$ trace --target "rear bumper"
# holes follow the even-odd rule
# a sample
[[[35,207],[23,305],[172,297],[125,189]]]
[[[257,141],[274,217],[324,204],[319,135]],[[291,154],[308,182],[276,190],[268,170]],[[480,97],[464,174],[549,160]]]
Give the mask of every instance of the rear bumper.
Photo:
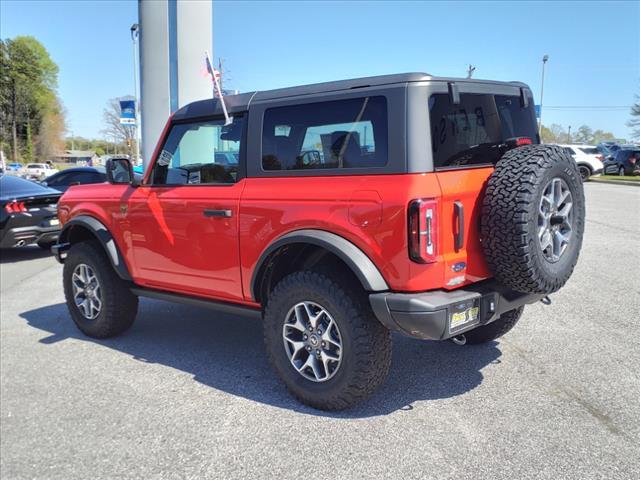
[[[492,279],[454,291],[441,290],[410,294],[387,292],[370,294],[370,303],[377,318],[390,330],[400,332],[408,336],[422,339],[443,340],[450,338],[479,326],[487,324],[497,319],[501,314],[526,304],[535,303],[545,296],[541,294],[527,294],[510,290]],[[478,308],[477,313],[466,315],[469,310]],[[453,324],[452,317],[456,312],[458,321]],[[460,322],[460,318],[469,318],[467,322]]]
[[[31,226],[24,226],[9,229],[2,238],[2,242],[0,242],[0,248],[8,248],[20,246],[37,242],[55,242],[57,239],[60,232],[60,227],[58,226],[49,227]]]

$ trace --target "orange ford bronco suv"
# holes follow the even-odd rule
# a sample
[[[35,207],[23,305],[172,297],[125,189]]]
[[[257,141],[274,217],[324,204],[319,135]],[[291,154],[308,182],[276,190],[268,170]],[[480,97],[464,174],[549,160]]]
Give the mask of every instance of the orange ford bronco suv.
[[[560,289],[570,277],[580,252],[584,225],[584,197],[579,172],[573,159],[560,147],[540,144],[531,90],[524,83],[438,78],[420,72],[293,87],[224,97],[233,121],[226,123],[219,99],[198,101],[176,111],[169,120],[141,182],[134,177],[128,159],[114,159],[107,164],[109,183],[69,188],[58,205],[63,229],[54,251],[64,265],[63,282],[70,315],[82,332],[97,339],[118,335],[133,325],[140,296],[191,303],[229,312],[254,315],[262,321],[267,354],[279,377],[300,401],[320,409],[343,409],[363,399],[385,380],[391,361],[391,331],[417,338],[472,344],[493,340],[509,331],[522,315],[524,306]]]

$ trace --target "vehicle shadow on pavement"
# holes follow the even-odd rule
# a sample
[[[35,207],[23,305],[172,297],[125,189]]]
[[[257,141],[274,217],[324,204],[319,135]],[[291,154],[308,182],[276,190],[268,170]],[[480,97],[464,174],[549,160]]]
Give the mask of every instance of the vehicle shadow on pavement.
[[[27,260],[31,260],[48,257],[52,257],[52,253],[35,245],[8,249],[0,249],[0,264],[10,263],[14,263]]]
[[[64,303],[39,308],[19,314],[30,326],[50,333],[38,341],[49,345],[72,338],[95,343],[125,353],[142,362],[165,365],[191,374],[196,381],[216,389],[259,402],[308,414],[336,418],[362,418],[383,415],[400,410],[412,410],[415,402],[449,398],[472,390],[483,381],[482,368],[497,361],[501,354],[495,341],[481,346],[458,346],[450,342],[429,342],[410,339],[398,335],[394,337],[392,368],[387,382],[369,399],[353,408],[340,412],[323,412],[302,405],[289,395],[267,362],[262,337],[262,327],[258,320],[223,314],[199,308],[146,299],[141,299],[138,317],[132,328],[120,337],[104,340],[95,340],[85,336],[75,327]]]

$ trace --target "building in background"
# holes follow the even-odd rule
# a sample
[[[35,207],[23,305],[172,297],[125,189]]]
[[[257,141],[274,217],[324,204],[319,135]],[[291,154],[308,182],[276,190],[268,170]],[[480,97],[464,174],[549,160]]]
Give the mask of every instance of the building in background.
[[[93,151],[89,150],[85,151],[81,150],[67,150],[63,153],[55,155],[53,161],[60,163],[68,163],[80,166],[92,166],[100,164],[100,157]]]

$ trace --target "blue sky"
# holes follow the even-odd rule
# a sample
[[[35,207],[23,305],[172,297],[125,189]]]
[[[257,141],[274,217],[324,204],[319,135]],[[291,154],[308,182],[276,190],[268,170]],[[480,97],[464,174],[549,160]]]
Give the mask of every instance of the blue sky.
[[[640,91],[640,2],[400,2],[228,2],[215,0],[214,5],[214,57],[223,57],[232,77],[226,86],[246,91],[354,77],[417,70],[443,76],[464,76],[469,62],[476,66],[474,78],[524,81],[531,86],[539,103],[542,55],[548,54],[544,99],[544,124],[557,123],[576,129],[581,124],[614,132],[619,137],[629,136],[627,108],[610,108],[629,106]],[[59,94],[67,110],[68,129],[76,135],[100,138],[103,109],[108,99],[133,93],[131,41],[128,28],[137,21],[137,0],[104,1],[0,1],[0,36],[32,35],[40,40],[60,67]]]

